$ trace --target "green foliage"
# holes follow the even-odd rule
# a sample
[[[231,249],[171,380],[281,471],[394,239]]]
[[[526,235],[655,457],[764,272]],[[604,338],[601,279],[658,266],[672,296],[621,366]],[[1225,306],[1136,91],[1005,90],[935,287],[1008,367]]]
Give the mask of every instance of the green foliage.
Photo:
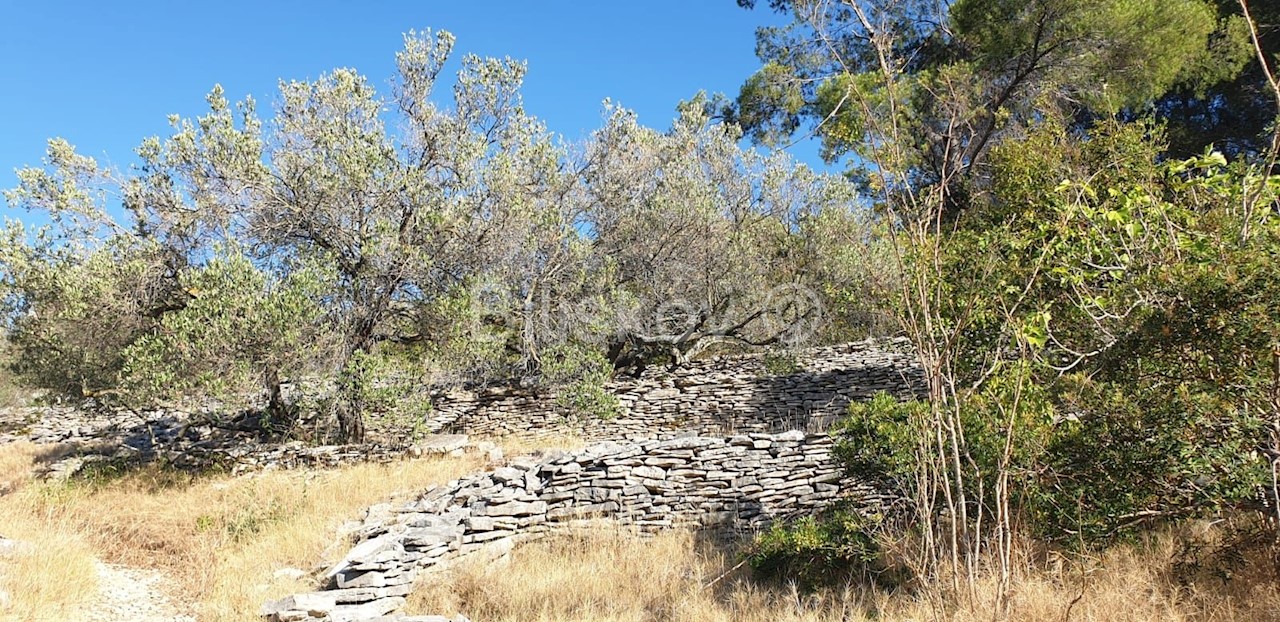
[[[767,373],[773,375],[790,375],[802,370],[799,360],[793,352],[782,350],[769,350],[764,354],[763,361],[764,368]]]
[[[4,315],[11,320],[7,336],[14,356],[12,368],[26,384],[50,390],[52,396],[88,397],[115,388],[116,381],[125,366],[124,349],[137,338],[151,330],[155,322],[151,312],[173,298],[174,292],[165,282],[165,267],[162,255],[152,246],[136,244],[125,238],[115,237],[100,245],[68,246],[54,239],[48,228],[36,234],[35,244],[26,244],[27,230],[12,222],[0,243],[0,288],[3,292]]]
[[[834,161],[849,153],[868,153],[862,149],[863,139],[873,128],[870,124],[875,123],[879,116],[894,117],[895,111],[889,108],[893,101],[887,89],[883,75],[875,70],[854,74],[839,74],[824,80],[816,90],[814,105],[818,113],[828,120],[822,133],[823,145],[822,156],[829,161]],[[910,93],[898,92],[898,96],[910,100]],[[907,121],[901,115],[897,115],[898,121]]]
[[[616,397],[607,390],[606,384],[612,376],[612,366],[600,352],[583,346],[569,344],[551,349],[543,353],[541,373],[544,380],[556,388],[556,403],[574,413],[610,419],[618,414],[620,405]]]
[[[1045,451],[1042,477],[1027,506],[1035,531],[1050,538],[1066,541],[1098,542],[1135,533],[1184,517],[1199,516],[1250,506],[1269,472],[1253,451],[1265,433],[1265,422],[1255,414],[1244,412],[1223,395],[1181,387],[1169,392],[1141,383],[1094,381],[1075,376],[1067,380],[1061,399],[1078,409],[1058,425]]]
[[[357,352],[350,357],[339,376],[338,394],[372,412],[384,412],[393,408],[403,393],[399,383],[385,381],[394,368],[386,357],[364,352]]]
[[[962,395],[960,419],[966,434],[968,463],[964,468],[966,491],[977,504],[993,503],[984,493],[995,489],[1000,472],[1009,473],[1015,487],[1023,494],[1036,490],[1036,476],[1053,436],[1053,403],[1042,387],[1036,384],[1030,366],[1024,363],[1009,363],[998,368],[979,389]],[[920,494],[921,477],[928,477],[921,458],[928,455],[937,439],[927,402],[913,400],[900,402],[889,394],[879,393],[867,402],[851,404],[849,414],[832,432],[837,435],[836,455],[852,474],[880,484],[907,498]],[[936,499],[936,511],[942,511],[942,499]],[[1016,431],[1012,436],[1007,433],[1010,428]]]
[[[751,130],[753,139],[761,143],[776,145],[794,133],[799,126],[800,116],[805,104],[800,81],[782,64],[768,62],[744,83],[739,94],[739,123]]]
[[[173,396],[184,396],[194,399],[213,398],[229,407],[250,405],[283,379],[295,377],[314,368],[321,339],[316,333],[323,311],[319,304],[321,278],[306,269],[291,273],[283,282],[273,283],[243,255],[229,248],[201,267],[182,271],[177,280],[188,299],[181,309],[164,314],[151,333],[141,335],[121,352],[125,363],[119,385],[122,396],[134,406],[145,406]]]
[[[422,324],[434,328],[422,345],[424,357],[435,364],[441,376],[458,380],[487,380],[504,379],[520,368],[519,325],[512,326],[502,320],[508,310],[503,299],[488,301],[481,294],[489,287],[474,285],[457,288],[427,304],[419,311]]]
[[[1171,520],[1250,506],[1269,471],[1254,449],[1267,442],[1266,421],[1277,416],[1271,406],[1273,346],[1280,338],[1280,315],[1272,301],[1280,299],[1280,220],[1275,219],[1278,184],[1244,163],[1229,164],[1216,152],[1183,161],[1162,161],[1162,129],[1156,124],[1111,121],[1100,123],[1085,141],[1050,120],[1019,142],[1005,144],[993,153],[993,190],[986,203],[976,204],[939,243],[944,255],[938,286],[941,317],[963,328],[955,342],[957,383],[961,387],[952,398],[965,432],[971,499],[981,499],[1001,471],[1010,478],[1014,499],[1032,531],[1050,539],[1094,544]],[[901,475],[911,472],[913,440],[929,432],[883,400],[856,414],[848,429],[866,448],[851,443],[851,464]],[[1012,442],[1006,464],[1001,462],[1006,438]]]
[[[900,581],[900,577],[885,571],[883,553],[876,539],[879,522],[878,517],[867,517],[852,509],[837,509],[820,516],[807,516],[790,523],[775,523],[754,539],[749,558],[753,570],[762,578],[795,582],[807,590],[822,586],[839,585],[851,579],[873,578],[891,584]]]
[[[824,304],[819,295],[827,279],[839,286],[847,285],[843,271],[825,269],[827,253],[841,246],[840,234],[858,235],[855,188],[845,180],[797,166],[779,152],[767,154],[740,148],[737,126],[712,123],[704,94],[681,104],[678,117],[667,133],[641,126],[633,112],[613,107],[605,126],[595,134],[584,183],[592,202],[584,214],[595,251],[609,260],[615,291],[603,299],[614,304],[613,361],[649,363],[668,357],[681,364],[719,345],[793,344],[813,335],[807,327],[820,323]],[[837,230],[836,220],[851,228]]]
[[[837,436],[836,455],[853,474],[889,484],[900,492],[905,492],[914,476],[920,443],[927,440],[927,403],[915,401],[900,402],[890,394],[880,392],[869,401],[850,403],[848,417],[842,420],[833,431]]]
[[[966,0],[953,4],[949,14],[957,38],[983,67],[998,70],[1000,65],[1046,45],[1038,28],[1049,31],[1049,45],[1071,47],[1087,43],[1093,48],[1069,63],[1047,65],[1052,80],[1092,76],[1103,88],[1085,92],[1097,109],[1110,112],[1122,107],[1139,106],[1182,84],[1209,84],[1238,73],[1251,54],[1247,40],[1234,26],[1238,18],[1219,24],[1215,5],[1197,0],[1181,0],[1156,4],[1139,0],[1057,0],[1033,6],[1010,0]],[[1211,45],[1210,36],[1220,32],[1228,35],[1231,46]]]
[[[1209,155],[1141,170],[1095,184],[1074,185],[1067,191],[1084,195],[1063,209],[1076,224],[1087,218],[1093,229],[1077,228],[1098,265],[1114,265],[1124,270],[1066,266],[1058,270],[1059,283],[1081,293],[1074,306],[1090,315],[1064,315],[1056,331],[1070,336],[1073,348],[1086,347],[1083,338],[1100,329],[1107,331],[1106,349],[1088,365],[1089,379],[1061,383],[1062,399],[1075,405],[1076,417],[1052,448],[1061,498],[1046,511],[1055,525],[1108,535],[1168,519],[1251,505],[1268,470],[1253,450],[1266,442],[1266,420],[1278,416],[1270,409],[1272,349],[1280,336],[1280,317],[1273,303],[1280,294],[1276,263],[1280,242],[1274,213],[1276,186],[1241,164],[1229,166],[1220,155]],[[1105,313],[1110,316],[1098,326],[1089,318]]]
[[[876,0],[858,3],[776,2],[793,13],[792,25],[759,29],[757,52],[764,66],[742,85],[735,117],[753,139],[775,145],[810,123],[823,140],[825,157],[832,162],[848,155],[851,168],[873,186],[892,179],[919,192],[937,184],[945,187],[958,208],[972,188],[990,182],[983,164],[991,148],[1020,136],[1046,116],[1061,114],[1074,117],[1141,109],[1168,93],[1179,92],[1183,99],[1206,97],[1209,89],[1240,74],[1254,56],[1242,22],[1229,2],[1220,14],[1219,3],[1208,0],[1177,0],[1155,4],[1146,0],[964,0],[951,3]]]
[[[1237,64],[1226,59],[1234,58],[1238,47],[1248,47],[1249,27],[1242,15],[1234,15],[1222,20],[1222,26],[1210,39],[1211,53],[1200,59],[1200,65],[1193,72],[1207,77],[1205,84],[1184,86],[1167,94],[1155,103],[1154,110],[1169,125],[1170,155],[1176,158],[1185,158],[1201,153],[1209,147],[1233,157],[1264,153],[1272,138],[1271,126],[1278,111],[1262,65],[1250,48],[1244,52],[1248,62],[1242,71],[1236,71]],[[1262,58],[1274,59],[1280,50],[1280,31],[1265,26],[1280,21],[1280,3],[1248,2],[1251,16],[1257,25]],[[1240,3],[1230,0],[1218,0],[1217,4],[1223,12],[1236,13]]]

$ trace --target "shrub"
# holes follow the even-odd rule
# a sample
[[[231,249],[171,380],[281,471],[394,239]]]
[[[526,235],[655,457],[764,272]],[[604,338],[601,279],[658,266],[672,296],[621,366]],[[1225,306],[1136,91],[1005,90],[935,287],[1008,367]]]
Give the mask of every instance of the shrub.
[[[776,523],[754,539],[749,561],[757,576],[769,580],[793,581],[807,591],[825,585],[835,585],[853,579],[869,579],[882,583],[894,584],[902,580],[897,571],[890,572],[875,536],[880,524],[880,517],[868,517],[851,508],[834,509],[819,516],[807,516],[790,523]]]
[[[603,354],[592,348],[575,344],[567,344],[550,348],[542,357],[542,378],[557,389],[556,402],[572,412],[609,419],[617,415],[619,407],[618,399],[606,389],[605,385],[611,376],[611,366]]]
[[[766,352],[763,358],[763,364],[766,372],[773,375],[788,375],[793,374],[801,370],[802,368],[795,354],[789,351],[770,350]]]

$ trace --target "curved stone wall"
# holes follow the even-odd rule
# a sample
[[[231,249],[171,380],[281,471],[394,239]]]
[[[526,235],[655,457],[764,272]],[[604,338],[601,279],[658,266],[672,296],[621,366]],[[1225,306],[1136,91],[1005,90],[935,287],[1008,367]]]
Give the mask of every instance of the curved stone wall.
[[[472,554],[503,555],[521,540],[602,518],[648,530],[685,525],[743,532],[847,502],[866,509],[886,507],[888,500],[865,483],[847,478],[833,454],[833,440],[823,432],[846,411],[849,403],[885,390],[903,399],[920,393],[920,368],[904,339],[863,342],[803,351],[787,373],[771,373],[763,356],[718,358],[673,369],[651,368],[637,378],[617,379],[607,387],[619,399],[623,411],[614,419],[577,418],[557,407],[554,394],[508,389],[433,395],[434,414],[427,426],[431,431],[534,438],[571,432],[601,443],[577,452],[514,463],[436,488],[402,507],[370,512],[350,553],[326,574],[327,589],[266,604],[261,613],[274,621],[319,620],[350,622],[364,620],[445,621],[437,616],[395,616],[420,573]]]
[[[751,530],[781,519],[813,513],[841,500],[866,508],[880,507],[888,501],[867,485],[846,477],[832,456],[833,442],[830,436],[793,431],[779,434],[755,433],[725,437],[686,436],[631,444],[603,443],[572,453],[562,453],[477,474],[432,490],[402,507],[372,513],[357,533],[358,544],[326,574],[331,589],[293,596],[264,606],[263,614],[274,620],[328,620],[339,622],[371,619],[399,610],[421,571],[469,554],[501,555],[517,542],[592,519],[608,518],[646,530],[682,525]]]
[[[606,387],[620,400],[621,414],[611,419],[577,418],[557,405],[553,394],[520,389],[492,389],[480,392],[458,391],[434,397],[434,412],[429,426],[433,431],[528,438],[571,432],[590,440],[645,440],[685,430],[710,435],[794,430],[821,431],[846,412],[849,403],[885,391],[902,398],[917,394],[921,385],[920,369],[905,339],[867,341],[801,351],[796,358],[797,369],[785,374],[769,373],[764,355],[725,357],[692,363],[673,370],[651,366],[638,378],[619,378]]]

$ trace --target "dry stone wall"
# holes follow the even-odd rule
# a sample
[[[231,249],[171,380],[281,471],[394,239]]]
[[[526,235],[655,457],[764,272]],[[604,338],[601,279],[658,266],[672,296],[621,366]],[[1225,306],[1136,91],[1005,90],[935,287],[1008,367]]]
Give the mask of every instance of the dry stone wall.
[[[620,378],[606,387],[620,401],[621,411],[615,419],[577,418],[557,405],[553,394],[519,389],[493,389],[477,392],[459,391],[434,397],[434,414],[428,426],[434,431],[529,438],[571,432],[590,440],[640,440],[656,438],[679,431],[694,431],[703,435],[800,430],[817,431],[826,429],[847,410],[848,403],[885,391],[902,398],[918,393],[922,384],[920,371],[915,357],[904,339],[892,339],[861,342],[807,350],[798,354],[794,371],[782,374],[769,373],[764,355],[726,357],[692,363],[672,371],[662,367],[650,367],[638,378]]]
[[[647,530],[683,525],[747,531],[780,519],[812,513],[841,500],[868,508],[882,507],[888,501],[869,486],[846,477],[833,458],[830,436],[793,431],[779,434],[752,433],[725,437],[687,436],[625,444],[606,442],[579,451],[519,462],[440,487],[401,507],[373,510],[357,533],[358,544],[326,574],[330,589],[290,597],[264,605],[262,614],[272,620],[350,622],[378,619],[418,619],[393,617],[421,573],[470,554],[502,555],[520,541],[602,517]]]
[[[326,589],[265,604],[261,614],[276,622],[299,621],[444,620],[439,617],[408,617],[397,614],[420,575],[471,555],[502,556],[519,541],[603,519],[648,530],[679,526],[710,527],[723,532],[752,531],[775,521],[810,514],[842,501],[871,511],[886,507],[890,500],[866,483],[848,478],[833,455],[833,441],[824,431],[846,411],[849,403],[885,390],[903,399],[919,393],[921,371],[904,340],[863,342],[802,352],[790,373],[771,373],[761,355],[716,359],[671,370],[652,368],[639,377],[616,380],[608,387],[623,407],[615,419],[575,418],[556,406],[555,395],[521,390],[462,392],[433,396],[434,415],[427,427],[432,431],[529,438],[573,432],[600,443],[581,451],[519,461],[439,487],[398,508],[374,507],[357,532],[357,545],[325,574]]]
[[[692,430],[702,435],[825,429],[846,410],[848,403],[884,390],[904,398],[920,386],[920,372],[905,341],[878,340],[808,350],[798,353],[797,370],[784,374],[770,373],[762,356],[725,357],[687,365],[675,370],[652,366],[638,378],[621,378],[608,385],[621,404],[621,413],[615,418],[576,417],[557,406],[554,394],[515,389],[426,393],[434,406],[432,418],[404,429],[396,422],[370,422],[388,428],[376,436],[381,442],[356,446],[307,447],[300,444],[263,443],[254,429],[212,424],[218,418],[166,408],[135,416],[98,408],[44,407],[0,409],[0,444],[22,439],[43,443],[62,443],[70,447],[66,458],[48,464],[47,474],[54,477],[70,476],[97,461],[165,459],[170,465],[196,469],[218,466],[237,472],[268,468],[319,467],[358,462],[395,460],[414,453],[423,433],[464,433],[481,436],[516,436],[529,439],[567,434],[580,435],[588,441],[654,439]]]

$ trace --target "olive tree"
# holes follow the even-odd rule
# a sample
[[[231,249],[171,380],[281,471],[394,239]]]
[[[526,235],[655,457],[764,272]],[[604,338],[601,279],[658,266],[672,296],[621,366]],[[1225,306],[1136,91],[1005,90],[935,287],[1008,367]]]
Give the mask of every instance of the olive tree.
[[[261,325],[290,342],[331,345],[330,353],[312,352],[311,360],[329,362],[340,391],[333,404],[343,438],[362,439],[368,363],[384,343],[427,343],[453,329],[434,312],[483,283],[503,279],[526,299],[573,259],[560,206],[573,185],[560,147],[521,107],[519,91],[525,65],[508,59],[464,58],[453,92],[454,107],[447,110],[430,101],[437,78],[452,49],[453,36],[409,33],[397,58],[399,74],[391,97],[379,96],[362,75],[342,68],[314,80],[281,83],[274,118],[260,120],[252,98],[232,106],[219,87],[210,92],[208,113],[195,119],[171,118],[171,136],[146,139],[138,149],[141,164],[126,173],[105,172],[64,142],[53,142],[48,167],[24,170],[9,202],[53,214],[56,236],[28,245],[29,232],[13,228],[6,237],[6,297],[16,338],[31,340],[30,352],[65,352],[67,347],[41,331],[59,317],[72,320],[66,333],[85,336],[79,357],[108,356],[113,360],[94,364],[103,387],[121,389],[121,373],[146,368],[155,372],[150,380],[126,385],[153,392],[181,386],[157,370],[167,368],[177,374],[196,348],[254,361],[274,360],[247,342]],[[236,316],[240,336],[214,335],[217,314]],[[131,219],[123,226],[109,216],[108,201],[119,196]],[[196,283],[218,283],[218,301],[190,293]],[[97,320],[112,336],[110,348],[98,335],[83,330]],[[89,308],[102,299],[121,307],[117,317]],[[90,271],[96,279],[58,280],[71,269]],[[510,276],[516,264],[543,265],[542,274],[526,269],[519,278]],[[84,376],[61,360],[46,367]],[[51,300],[41,283],[65,284]],[[287,329],[279,324],[288,315],[305,331]],[[396,125],[388,128],[387,110],[396,114]]]
[[[606,125],[581,150],[570,150],[523,110],[520,93],[526,66],[510,59],[464,57],[447,107],[433,93],[455,42],[449,33],[410,33],[397,57],[398,74],[390,93],[382,96],[354,69],[337,69],[314,80],[282,82],[273,115],[262,119],[252,98],[233,104],[218,86],[208,95],[208,112],[195,118],[171,117],[171,135],[145,139],[137,150],[140,163],[125,172],[103,170],[64,142],[54,141],[46,167],[26,169],[8,199],[18,207],[49,212],[55,224],[39,236],[14,225],[3,238],[6,327],[31,373],[67,391],[114,395],[137,405],[171,396],[216,397],[224,402],[253,384],[273,412],[287,415],[279,386],[298,374],[334,381],[330,404],[343,439],[362,440],[366,413],[383,400],[384,364],[391,358],[462,380],[527,380],[583,388],[569,403],[608,406],[591,388],[620,365],[663,358],[681,362],[718,343],[757,345],[799,341],[821,317],[824,285],[837,273],[822,266],[833,226],[856,221],[853,189],[847,182],[792,165],[784,156],[741,149],[736,126],[711,122],[703,97],[685,105],[668,133],[640,127],[631,113],[612,107]]]
[[[107,196],[133,181],[98,166],[93,159],[77,154],[66,141],[52,140],[45,167],[19,171],[20,186],[5,194],[11,204],[25,209],[46,211],[52,223],[34,230],[16,222],[7,223],[0,246],[0,286],[7,337],[16,354],[15,370],[30,383],[49,390],[54,397],[88,397],[134,409],[183,398],[214,398],[228,405],[265,401],[271,414],[284,414],[279,394],[280,378],[306,367],[312,354],[315,297],[297,277],[285,282],[269,277],[233,246],[210,247],[206,257],[192,252],[197,247],[179,243],[181,224],[163,219],[163,211],[137,211],[129,227],[118,223],[107,210]]]
[[[660,132],[639,125],[632,112],[612,106],[605,126],[593,136],[585,179],[589,204],[585,219],[596,255],[611,270],[619,294],[616,331],[610,354],[615,362],[642,361],[664,355],[679,363],[718,343],[757,346],[797,341],[809,335],[824,311],[815,267],[822,259],[809,238],[819,213],[854,211],[856,203],[852,186],[840,178],[818,174],[778,153],[768,155],[739,146],[740,133],[735,125],[712,123],[705,99],[699,98],[680,106],[680,114],[669,131]]]
[[[258,269],[247,256],[232,249],[219,249],[219,253],[200,267],[182,271],[176,279],[189,298],[181,308],[161,315],[151,330],[139,336],[123,350],[124,371],[119,382],[120,392],[133,404],[143,405],[181,396],[196,400],[216,400],[222,409],[243,409],[264,401],[265,426],[276,431],[286,431],[296,417],[296,409],[285,401],[281,387],[286,380],[322,370],[327,340],[332,338],[322,321],[321,292],[317,287],[325,281],[311,270],[299,270],[280,280]],[[256,387],[260,392],[244,391]]]
[[[237,240],[252,251],[257,261],[283,275],[301,265],[314,266],[329,279],[322,285],[324,310],[337,335],[333,359],[339,392],[333,404],[343,439],[361,440],[369,362],[385,344],[433,344],[442,335],[470,333],[451,325],[450,310],[480,284],[501,271],[485,264],[496,257],[518,262],[516,248],[538,248],[525,225],[555,212],[567,183],[560,169],[561,151],[541,125],[523,111],[519,91],[526,67],[509,59],[464,58],[453,91],[453,109],[442,108],[430,99],[441,69],[451,53],[454,37],[444,32],[407,35],[397,61],[399,72],[391,97],[380,96],[358,72],[341,68],[312,81],[282,82],[274,119],[259,121],[251,99],[233,108],[218,89],[210,95],[210,113],[193,121],[174,119],[175,135],[143,145],[144,173],[129,187],[133,209],[192,215],[168,220],[175,227],[166,233],[184,240]],[[388,128],[387,110],[395,114],[396,125]]]

